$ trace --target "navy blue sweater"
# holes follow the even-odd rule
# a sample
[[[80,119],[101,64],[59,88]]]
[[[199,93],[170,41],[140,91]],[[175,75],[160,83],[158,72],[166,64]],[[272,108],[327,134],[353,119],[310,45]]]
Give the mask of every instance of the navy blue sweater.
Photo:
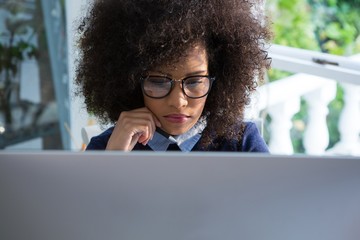
[[[214,145],[211,145],[205,148],[200,148],[199,144],[198,144],[201,140],[195,145],[191,151],[226,151],[249,152],[269,152],[268,148],[265,142],[261,136],[255,124],[251,122],[247,122],[245,126],[243,137],[241,143],[237,140],[215,139],[214,142],[218,144]],[[95,137],[93,137],[88,145],[86,150],[105,150],[109,139],[113,131],[114,127],[111,127],[101,134]],[[153,150],[147,145],[143,146],[142,144],[137,143],[133,150]]]

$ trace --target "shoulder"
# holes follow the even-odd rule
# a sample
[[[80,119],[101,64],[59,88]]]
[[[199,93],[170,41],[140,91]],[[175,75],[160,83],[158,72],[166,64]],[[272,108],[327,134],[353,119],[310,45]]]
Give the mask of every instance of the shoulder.
[[[245,127],[244,132],[242,137],[241,148],[243,152],[269,152],[268,148],[255,123],[253,122],[245,122]]]
[[[107,145],[107,143],[113,131],[114,127],[111,127],[99,135],[91,138],[91,139],[88,145],[87,146],[86,150],[105,150]]]
[[[212,146],[205,148],[209,151],[226,151],[249,152],[262,152],[266,153],[269,152],[268,148],[255,123],[253,122],[244,122],[244,128],[242,137],[240,142],[238,139],[226,139],[222,138],[214,140],[216,147]],[[193,150],[198,151],[202,151],[197,147]]]

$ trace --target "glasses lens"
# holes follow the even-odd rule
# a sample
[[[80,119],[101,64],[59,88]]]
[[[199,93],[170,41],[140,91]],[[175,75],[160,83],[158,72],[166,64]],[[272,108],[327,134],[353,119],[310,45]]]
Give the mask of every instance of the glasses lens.
[[[208,94],[210,87],[210,79],[206,76],[195,76],[184,79],[183,85],[184,83],[184,90],[187,96],[190,97],[195,98],[199,98],[204,96],[207,94]]]
[[[170,92],[171,88],[171,80],[165,77],[157,76],[150,76],[146,78],[145,77],[143,84],[143,89],[145,94],[150,97],[159,98],[164,97]]]

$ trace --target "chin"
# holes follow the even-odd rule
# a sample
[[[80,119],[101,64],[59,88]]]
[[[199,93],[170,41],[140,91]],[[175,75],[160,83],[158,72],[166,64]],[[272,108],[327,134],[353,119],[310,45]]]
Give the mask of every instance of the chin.
[[[180,135],[188,131],[188,129],[164,129],[164,131],[170,135],[177,136],[175,135]]]
[[[166,132],[170,135],[175,136],[180,135],[186,132],[187,131],[172,131],[170,132]]]

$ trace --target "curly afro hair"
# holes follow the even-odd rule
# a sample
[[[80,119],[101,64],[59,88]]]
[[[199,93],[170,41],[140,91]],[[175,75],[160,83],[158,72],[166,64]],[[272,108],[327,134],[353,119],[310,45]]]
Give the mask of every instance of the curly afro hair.
[[[233,126],[243,126],[244,110],[250,101],[250,95],[258,85],[258,80],[263,78],[264,72],[270,63],[265,47],[271,36],[266,20],[258,6],[262,6],[261,0],[116,0],[95,0],[78,28],[80,53],[76,71],[76,82],[79,87],[77,93],[84,96],[87,110],[97,116],[102,123],[116,122],[121,112],[143,107],[144,103],[139,80],[143,73],[157,66],[168,64],[173,64],[186,53],[188,49],[200,43],[204,46],[209,58],[209,75],[217,79],[207,99],[203,114],[207,120],[207,126],[203,133],[202,142],[203,146],[210,144],[214,139],[241,139],[243,128]]]

